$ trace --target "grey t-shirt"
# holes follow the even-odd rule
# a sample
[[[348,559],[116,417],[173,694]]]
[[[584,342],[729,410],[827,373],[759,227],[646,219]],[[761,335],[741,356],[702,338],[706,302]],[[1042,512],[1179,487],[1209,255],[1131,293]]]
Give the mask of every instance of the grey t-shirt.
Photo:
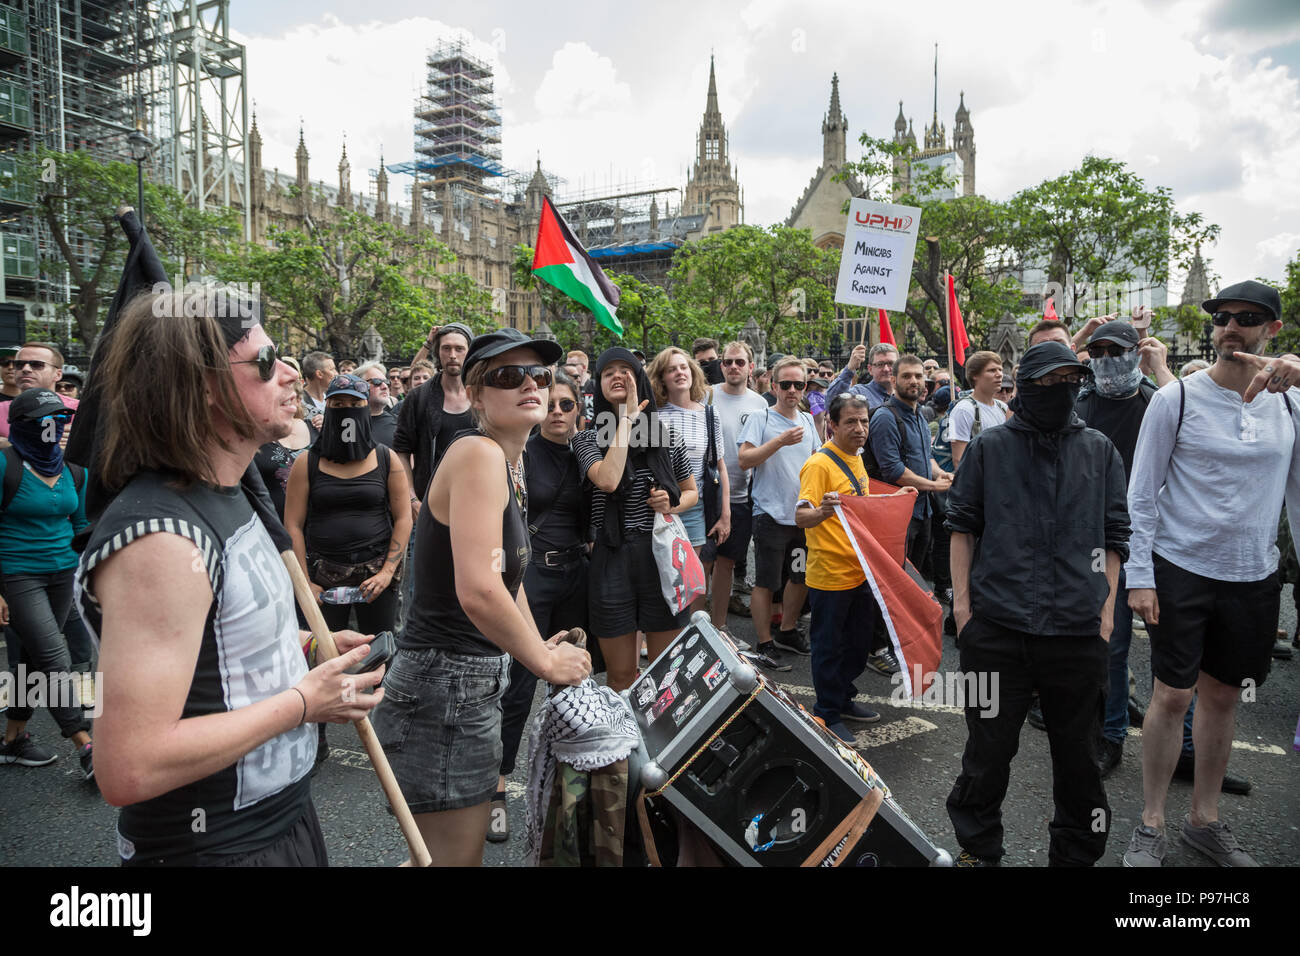
[[[739,437],[741,430],[749,416],[756,412],[761,416],[767,412],[769,406],[761,395],[748,389],[740,396],[730,395],[722,387],[713,387],[712,392],[712,403],[717,412],[722,432],[724,457],[730,484],[730,499],[734,504],[748,501],[750,473],[741,469],[738,462]]]
[[[807,412],[797,411],[797,420],[786,419],[775,407],[763,414],[753,414],[749,416],[738,437],[738,445],[747,442],[757,447],[773,439],[790,428],[802,426],[803,436],[798,444],[783,446],[755,469],[752,491],[753,515],[767,514],[780,525],[793,526],[799,487],[800,470],[810,456],[817,452],[821,444],[812,418]]]

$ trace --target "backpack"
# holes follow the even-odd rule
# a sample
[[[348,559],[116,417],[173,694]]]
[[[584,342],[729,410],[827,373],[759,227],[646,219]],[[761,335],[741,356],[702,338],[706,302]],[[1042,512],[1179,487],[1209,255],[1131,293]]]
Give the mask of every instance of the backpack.
[[[17,450],[11,446],[3,450],[6,464],[2,492],[0,496],[0,512],[7,511],[20,486],[25,466]],[[85,483],[85,468],[65,460],[64,465],[72,473],[75,491],[80,495]]]
[[[974,407],[974,413],[971,432],[972,439],[982,432],[982,423],[978,405],[973,396],[973,389],[960,394],[956,400],[952,403],[939,421],[937,430],[931,445],[932,455],[935,461],[943,470],[951,472],[953,468],[953,462],[951,444],[951,416],[961,402],[969,400]],[[1009,410],[1007,405],[999,399],[994,398],[994,405],[1005,414]]]
[[[887,408],[891,411],[896,421],[902,444],[900,454],[905,451],[907,432],[902,412],[892,403],[884,403],[869,410],[869,415],[872,419],[880,409]],[[879,465],[875,458],[869,439],[861,451],[862,463],[869,477],[878,481],[883,481]]]

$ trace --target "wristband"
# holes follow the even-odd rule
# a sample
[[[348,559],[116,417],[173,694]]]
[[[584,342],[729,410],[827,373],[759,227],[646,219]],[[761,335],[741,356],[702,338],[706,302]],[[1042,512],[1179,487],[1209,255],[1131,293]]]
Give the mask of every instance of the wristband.
[[[303,706],[302,717],[296,726],[300,727],[306,722],[307,708],[307,704],[304,693],[297,687],[290,688],[298,693],[302,699]]]

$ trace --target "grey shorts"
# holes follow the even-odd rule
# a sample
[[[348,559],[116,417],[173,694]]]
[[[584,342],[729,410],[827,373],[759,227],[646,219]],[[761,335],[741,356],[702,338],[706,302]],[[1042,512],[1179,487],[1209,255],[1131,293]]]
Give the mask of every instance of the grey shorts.
[[[373,726],[412,813],[439,812],[488,803],[495,792],[502,755],[501,733],[502,697],[508,684],[510,656],[476,656],[431,649],[399,649],[383,681],[386,696],[372,715]]]

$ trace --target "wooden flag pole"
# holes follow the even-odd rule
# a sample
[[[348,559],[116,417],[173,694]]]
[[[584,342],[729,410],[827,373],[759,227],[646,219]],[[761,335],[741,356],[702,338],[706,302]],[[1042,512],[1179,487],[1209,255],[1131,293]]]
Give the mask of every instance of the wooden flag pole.
[[[422,867],[430,866],[432,861],[426,846],[368,718],[364,717],[354,722],[360,738],[410,849],[412,865]],[[338,650],[305,575],[293,552],[287,551],[280,554],[292,580],[295,594],[317,644],[318,660],[323,661],[338,657]]]

